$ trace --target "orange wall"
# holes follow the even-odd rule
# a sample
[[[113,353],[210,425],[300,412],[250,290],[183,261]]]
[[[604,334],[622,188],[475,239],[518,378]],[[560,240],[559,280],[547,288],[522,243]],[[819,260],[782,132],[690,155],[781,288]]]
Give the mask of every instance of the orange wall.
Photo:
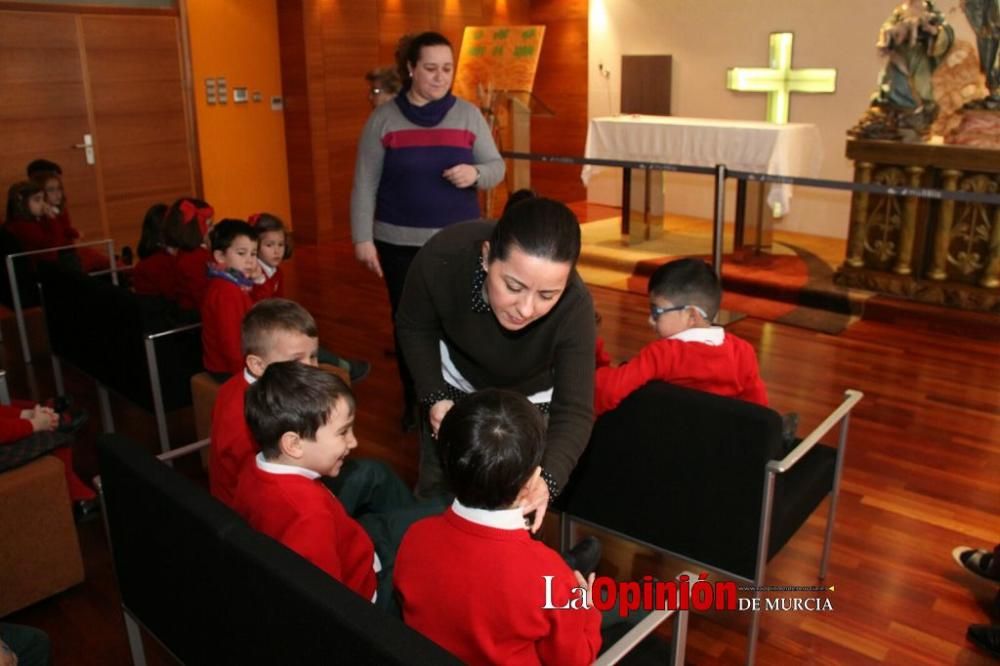
[[[283,111],[271,111],[269,98],[282,95],[276,0],[186,0],[186,10],[190,42],[196,115],[204,197],[216,209],[216,220],[226,217],[246,218],[251,213],[265,211],[274,213],[291,225]],[[225,105],[207,105],[205,78],[226,77],[229,99]],[[259,90],[263,101],[234,104],[232,98],[235,87],[247,87],[250,94]]]

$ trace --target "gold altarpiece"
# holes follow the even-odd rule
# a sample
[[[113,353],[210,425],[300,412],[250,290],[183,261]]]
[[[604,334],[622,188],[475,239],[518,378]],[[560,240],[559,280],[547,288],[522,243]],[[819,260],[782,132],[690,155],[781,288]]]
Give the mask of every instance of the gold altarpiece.
[[[842,286],[857,287],[920,301],[974,310],[1000,313],[1000,205],[937,199],[857,192],[853,193],[846,260],[834,279]],[[846,154],[855,164],[855,182],[879,184],[892,187],[925,188],[997,195],[1000,191],[1000,151],[957,146],[866,140],[848,140]]]

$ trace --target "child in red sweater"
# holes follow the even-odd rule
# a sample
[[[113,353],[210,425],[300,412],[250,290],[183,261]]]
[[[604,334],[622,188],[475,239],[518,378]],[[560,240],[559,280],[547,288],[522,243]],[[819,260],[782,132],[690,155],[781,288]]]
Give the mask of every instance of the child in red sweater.
[[[51,408],[24,401],[15,401],[12,405],[0,406],[0,472],[17,467],[45,454],[51,453],[63,463],[67,487],[71,501],[84,513],[96,508],[96,493],[78,477],[74,469],[71,445],[74,437],[67,432],[55,432],[60,422],[60,415]]]
[[[201,306],[208,283],[208,265],[212,263],[212,254],[207,247],[209,232],[212,226],[214,209],[203,200],[185,197],[174,202],[167,211],[164,229],[164,242],[167,248],[175,250],[177,258],[177,303],[180,308],[188,310],[199,310]]]
[[[411,522],[441,510],[440,504],[413,505],[411,497],[405,506],[385,507],[386,513],[369,512],[356,521],[324,481],[345,471],[345,458],[358,444],[353,432],[355,396],[339,377],[297,361],[271,363],[245,393],[245,414],[249,429],[261,452],[241,470],[232,506],[255,528],[293,550],[360,595],[387,610],[394,610],[391,571],[398,545]]]
[[[177,271],[177,250],[166,246],[164,237],[165,219],[168,208],[164,203],[158,203],[150,207],[145,214],[140,238],[137,247],[138,262],[131,272],[132,288],[136,294],[148,296],[159,296],[175,302],[178,296]]]
[[[519,501],[529,483],[539,475],[546,428],[538,410],[519,393],[491,388],[471,395],[455,405],[444,418],[439,433],[445,475],[457,498],[445,514],[416,522],[405,536],[396,560],[394,581],[406,623],[469,664],[591,664],[601,646],[601,613],[593,608],[545,610],[548,584],[553,604],[560,607],[576,596],[574,588],[589,588],[590,583],[566,564],[558,553],[531,537]]]
[[[600,367],[596,369],[595,388],[595,416],[613,409],[630,394],[650,381],[659,380],[724,396],[737,398],[768,406],[766,389],[760,377],[756,355],[750,344],[711,323],[719,309],[722,293],[719,281],[711,267],[698,259],[680,259],[663,265],[654,272],[649,281],[650,321],[659,339],[646,345],[635,358],[618,367]]]
[[[212,252],[214,263],[208,267],[208,281],[201,307],[203,356],[203,365],[216,379],[223,381],[231,375],[242,372],[244,365],[241,336],[241,326],[244,316],[253,305],[250,293],[254,283],[253,278],[259,270],[257,262],[257,239],[255,230],[243,220],[227,219],[214,226],[211,235]]]
[[[284,282],[280,266],[283,261],[291,258],[293,250],[290,239],[281,220],[276,216],[269,213],[260,213],[249,216],[248,221],[258,233],[258,253],[257,260],[261,270],[256,278],[252,296],[255,301],[265,298],[284,296]]]

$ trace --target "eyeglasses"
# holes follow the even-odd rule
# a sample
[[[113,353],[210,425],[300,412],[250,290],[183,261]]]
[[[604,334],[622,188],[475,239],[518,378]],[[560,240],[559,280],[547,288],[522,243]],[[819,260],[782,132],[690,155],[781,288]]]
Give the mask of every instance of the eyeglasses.
[[[685,305],[673,306],[665,308],[650,304],[650,315],[654,323],[661,315],[677,311],[681,311],[690,308],[699,313],[703,318],[708,319],[707,313],[703,309],[698,306],[692,305]]]

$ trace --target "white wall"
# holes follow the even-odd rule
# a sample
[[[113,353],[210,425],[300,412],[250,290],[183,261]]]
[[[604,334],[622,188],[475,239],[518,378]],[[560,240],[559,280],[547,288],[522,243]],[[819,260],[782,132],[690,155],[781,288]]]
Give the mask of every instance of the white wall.
[[[832,94],[792,94],[789,121],[817,124],[822,135],[824,158],[820,178],[853,180],[852,163],[844,157],[846,131],[865,110],[882,65],[874,46],[880,26],[898,2],[887,0],[590,0],[588,113],[591,118],[619,113],[621,55],[672,54],[672,115],[747,120],[765,120],[766,94],[733,92],[726,89],[726,69],[736,66],[765,67],[768,62],[768,34],[785,30],[794,33],[793,68],[821,67],[838,69],[837,91]],[[800,188],[796,188],[791,214],[780,220],[775,228],[845,238],[849,216],[849,192]],[[705,177],[670,174],[666,176],[665,203],[668,212],[704,217],[712,216],[712,183]],[[588,194],[589,200],[617,205],[620,201],[620,172],[608,171],[594,178]],[[957,8],[959,0],[942,0],[938,4],[956,30],[956,38],[974,43],[973,34],[963,14]],[[612,71],[606,80],[597,68],[600,63]],[[731,193],[727,209],[730,219],[734,207]]]

